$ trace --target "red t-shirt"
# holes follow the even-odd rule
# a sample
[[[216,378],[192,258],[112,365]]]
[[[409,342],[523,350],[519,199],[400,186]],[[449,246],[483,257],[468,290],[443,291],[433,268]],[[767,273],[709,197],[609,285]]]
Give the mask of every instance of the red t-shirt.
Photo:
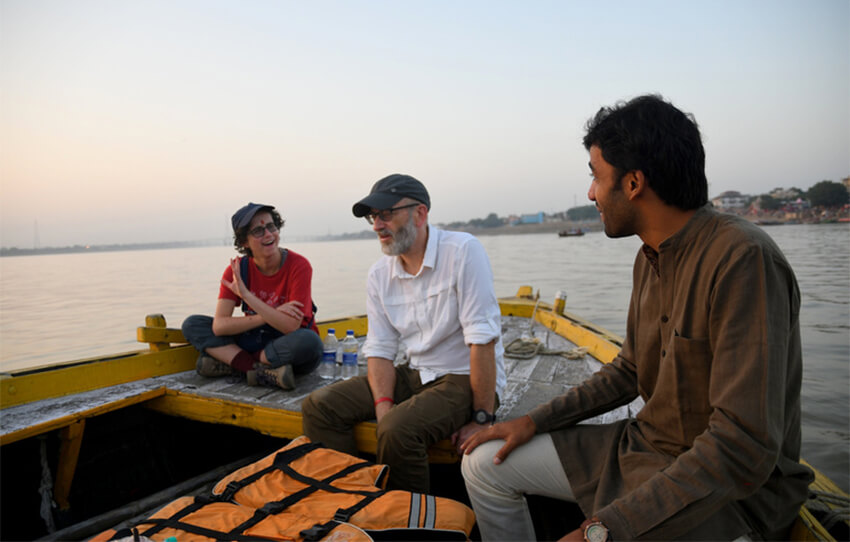
[[[277,307],[289,301],[295,300],[304,304],[301,308],[304,315],[301,327],[305,327],[313,318],[311,290],[312,268],[307,259],[289,249],[286,258],[279,271],[270,277],[261,273],[251,257],[248,265],[249,273],[248,282],[250,291],[261,300],[272,307]],[[220,287],[219,299],[229,299],[240,305],[242,300],[227,287],[223,283]],[[229,282],[233,281],[233,272],[229,265],[223,273],[222,279]],[[318,333],[315,322],[309,327]],[[247,314],[256,314],[248,306]]]

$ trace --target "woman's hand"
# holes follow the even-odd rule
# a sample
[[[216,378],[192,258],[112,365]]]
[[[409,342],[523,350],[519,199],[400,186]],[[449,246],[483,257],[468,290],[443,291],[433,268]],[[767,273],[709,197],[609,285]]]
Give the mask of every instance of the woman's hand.
[[[230,289],[234,294],[240,298],[244,298],[241,292],[245,285],[241,276],[240,265],[240,257],[232,258],[230,263],[233,276],[233,281],[228,281],[222,278],[221,284]]]
[[[304,317],[304,313],[300,308],[304,306],[301,302],[294,300],[285,303],[277,307],[276,310],[291,318],[295,319],[300,324]]]

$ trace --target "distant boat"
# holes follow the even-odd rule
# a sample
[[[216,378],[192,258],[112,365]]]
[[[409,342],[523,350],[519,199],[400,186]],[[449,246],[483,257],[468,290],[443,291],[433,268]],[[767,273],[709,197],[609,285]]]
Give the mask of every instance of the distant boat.
[[[558,237],[567,237],[582,236],[584,235],[584,231],[580,229],[571,229],[569,230],[562,230],[558,232]]]

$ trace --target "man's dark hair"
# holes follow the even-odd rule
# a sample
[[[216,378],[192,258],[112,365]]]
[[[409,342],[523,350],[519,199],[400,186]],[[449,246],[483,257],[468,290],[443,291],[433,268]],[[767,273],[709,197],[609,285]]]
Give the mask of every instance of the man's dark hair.
[[[239,253],[251,257],[253,256],[252,251],[245,245],[250,227],[250,222],[249,224],[239,229],[234,232],[234,246]],[[277,210],[272,208],[264,209],[256,212],[269,212],[272,218],[272,220],[279,230],[282,229],[284,222]]]
[[[599,146],[603,159],[618,170],[619,179],[630,171],[641,170],[653,191],[667,204],[686,210],[698,208],[708,201],[707,180],[705,174],[705,153],[697,124],[692,115],[684,113],[657,95],[645,95],[617,104],[613,107],[602,107],[586,125],[587,133],[583,139],[583,144],[588,151],[592,145]]]

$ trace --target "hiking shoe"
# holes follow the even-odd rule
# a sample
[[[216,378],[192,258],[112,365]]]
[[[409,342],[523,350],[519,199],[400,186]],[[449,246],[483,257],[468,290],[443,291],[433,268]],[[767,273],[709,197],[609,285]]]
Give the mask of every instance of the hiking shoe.
[[[199,375],[207,377],[215,377],[231,375],[235,372],[230,365],[219,361],[207,355],[203,354],[197,359],[196,366],[196,370]]]
[[[294,372],[292,366],[287,364],[276,368],[270,368],[256,363],[254,371],[248,371],[248,383],[252,385],[252,381],[265,386],[275,387],[279,387],[285,390],[291,390],[295,388],[295,383]]]

